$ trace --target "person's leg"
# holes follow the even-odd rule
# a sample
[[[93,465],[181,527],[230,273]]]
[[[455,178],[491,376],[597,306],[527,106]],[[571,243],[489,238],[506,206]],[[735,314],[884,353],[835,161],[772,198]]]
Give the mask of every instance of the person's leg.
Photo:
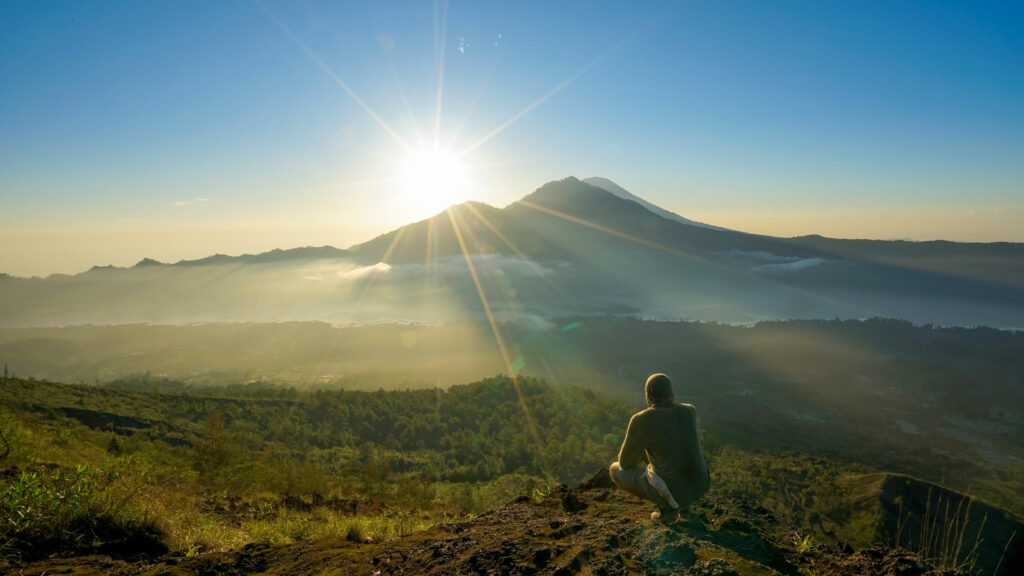
[[[643,499],[652,500],[649,488],[646,480],[645,469],[640,467],[628,469],[622,468],[619,462],[613,462],[609,468],[609,473],[613,482],[622,489]]]
[[[657,492],[650,484],[647,476],[645,467],[638,467],[624,470],[618,462],[614,462],[609,468],[609,473],[614,483],[624,490],[641,498],[655,503],[658,508],[657,512],[652,513],[651,518],[669,525],[673,524],[677,521],[680,510],[672,507]]]

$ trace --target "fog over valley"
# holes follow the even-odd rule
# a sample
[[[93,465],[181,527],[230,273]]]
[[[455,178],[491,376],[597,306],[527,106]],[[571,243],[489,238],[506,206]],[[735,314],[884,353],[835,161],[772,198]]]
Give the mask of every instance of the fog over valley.
[[[550,183],[503,209],[471,202],[344,250],[329,247],[280,250],[249,256],[215,256],[168,265],[147,259],[130,268],[96,267],[82,274],[30,278],[0,278],[0,326],[55,326],[81,324],[320,321],[338,325],[389,322],[445,323],[484,320],[489,312],[498,321],[527,322],[550,316],[617,314],[674,320],[685,319],[744,324],[786,318],[902,318],[922,325],[1024,327],[1024,246],[1016,244],[964,244],[834,240],[820,237],[776,238],[705,227],[659,216],[639,204],[573,178]]]

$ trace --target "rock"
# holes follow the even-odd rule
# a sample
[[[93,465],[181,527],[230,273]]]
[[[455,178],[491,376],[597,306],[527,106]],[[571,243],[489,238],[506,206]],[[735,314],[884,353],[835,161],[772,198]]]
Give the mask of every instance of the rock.
[[[552,550],[546,547],[538,549],[534,553],[532,559],[533,564],[538,568],[543,568],[547,566],[552,557]]]
[[[692,567],[690,573],[694,576],[739,576],[737,572],[734,570],[729,562],[721,558],[715,558],[711,559],[699,561]]]
[[[573,513],[581,512],[587,508],[587,504],[584,502],[573,492],[565,491],[560,496],[562,507],[566,512]]]
[[[584,490],[601,489],[610,489],[615,487],[607,470],[599,470],[580,485],[580,488]]]
[[[717,529],[734,532],[749,532],[754,531],[754,526],[746,520],[730,516],[720,520],[717,525]]]

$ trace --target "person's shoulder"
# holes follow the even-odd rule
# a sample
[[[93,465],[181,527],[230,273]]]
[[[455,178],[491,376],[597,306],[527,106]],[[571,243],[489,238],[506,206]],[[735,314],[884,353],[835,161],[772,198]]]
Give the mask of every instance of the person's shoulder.
[[[644,418],[653,411],[653,407],[649,407],[635,413],[631,418],[631,422],[633,420],[639,420]]]
[[[696,409],[694,405],[686,403],[678,403],[677,406],[682,409],[693,414],[696,414]]]

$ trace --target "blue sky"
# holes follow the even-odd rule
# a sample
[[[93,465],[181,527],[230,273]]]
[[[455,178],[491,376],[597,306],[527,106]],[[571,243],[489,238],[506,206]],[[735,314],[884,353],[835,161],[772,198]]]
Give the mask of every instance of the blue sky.
[[[438,141],[466,154],[459,159],[473,188],[466,196],[501,207],[553,179],[599,175],[688,218],[764,234],[1024,242],[1024,5],[1013,2],[679,2],[675,3],[523,2],[265,2],[3,2],[0,32],[0,271],[22,275],[81,271],[95,264],[129,265],[147,255],[164,261],[313,244],[351,245],[441,209],[446,198],[412,202],[396,180],[408,145]]]

